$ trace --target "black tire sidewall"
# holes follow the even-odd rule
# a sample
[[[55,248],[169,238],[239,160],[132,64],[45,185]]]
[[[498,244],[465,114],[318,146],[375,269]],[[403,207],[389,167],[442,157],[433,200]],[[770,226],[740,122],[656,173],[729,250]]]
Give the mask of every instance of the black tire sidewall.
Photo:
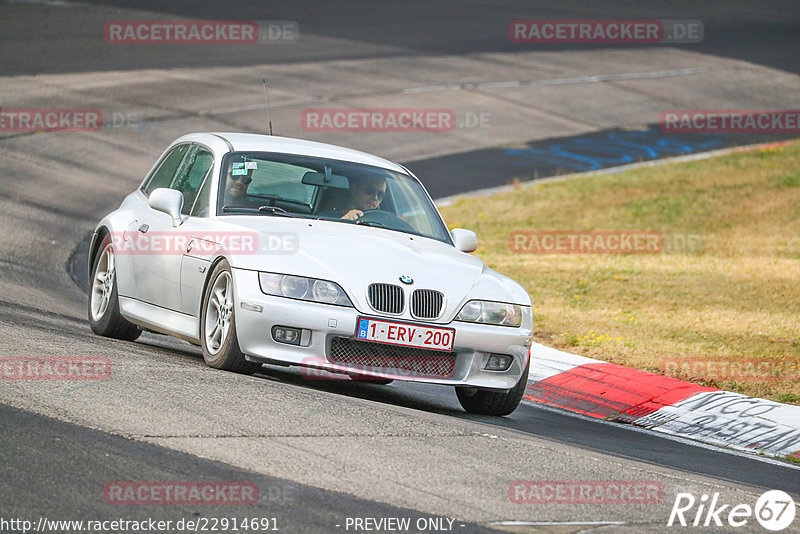
[[[90,277],[88,311],[88,319],[92,331],[100,335],[106,336],[110,336],[115,329],[120,317],[117,287],[116,265],[110,299],[107,307],[100,319],[95,322],[92,312],[92,299],[94,291],[94,283],[98,266],[105,251],[112,241],[107,234],[103,239],[93,265],[92,271]]]
[[[236,332],[236,324],[235,301],[230,321],[230,330],[227,338],[220,348],[216,353],[212,354],[207,347],[205,331],[207,311],[210,301],[210,297],[212,289],[219,278],[223,273],[227,273],[230,278],[231,287],[229,291],[233,291],[233,280],[230,266],[226,260],[222,260],[215,267],[209,280],[203,299],[203,303],[201,311],[200,334],[203,357],[207,365],[214,368],[220,368],[225,367],[228,362],[240,354],[240,349],[238,343],[238,338]]]
[[[520,403],[527,385],[531,356],[529,355],[524,369],[516,385],[508,390],[495,390],[480,388],[474,391],[470,388],[456,387],[456,391],[459,402],[467,412],[475,414],[501,416],[508,415],[514,411]]]

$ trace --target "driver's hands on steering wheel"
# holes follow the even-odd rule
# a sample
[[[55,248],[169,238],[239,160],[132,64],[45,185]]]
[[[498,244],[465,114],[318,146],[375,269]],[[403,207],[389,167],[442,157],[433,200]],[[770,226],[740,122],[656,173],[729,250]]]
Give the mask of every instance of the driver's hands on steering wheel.
[[[363,216],[363,212],[360,210],[354,209],[349,210],[344,216],[340,217],[343,219],[356,221],[354,220],[356,220],[362,216]]]

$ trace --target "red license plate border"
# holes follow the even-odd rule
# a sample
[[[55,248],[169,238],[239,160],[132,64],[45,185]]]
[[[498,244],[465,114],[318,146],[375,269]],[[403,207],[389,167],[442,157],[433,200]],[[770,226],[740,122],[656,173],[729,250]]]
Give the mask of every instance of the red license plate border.
[[[354,335],[356,340],[365,342],[385,344],[410,348],[417,348],[423,350],[429,350],[443,352],[453,352],[453,348],[455,344],[456,329],[451,327],[434,326],[416,323],[403,322],[388,320],[380,318],[365,316],[357,316],[356,325]],[[375,321],[386,323],[430,329],[444,330],[452,333],[450,348],[421,347],[414,345],[409,345],[401,343],[395,343],[388,341],[366,339],[359,337],[359,328],[362,320]]]

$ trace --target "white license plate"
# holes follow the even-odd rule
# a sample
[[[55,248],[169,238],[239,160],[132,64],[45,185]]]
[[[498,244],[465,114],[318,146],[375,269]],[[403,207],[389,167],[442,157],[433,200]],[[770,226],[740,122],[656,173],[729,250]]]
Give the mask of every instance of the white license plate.
[[[420,348],[444,351],[452,350],[456,330],[449,328],[438,328],[405,323],[372,319],[360,317],[357,324],[356,338],[361,340]]]

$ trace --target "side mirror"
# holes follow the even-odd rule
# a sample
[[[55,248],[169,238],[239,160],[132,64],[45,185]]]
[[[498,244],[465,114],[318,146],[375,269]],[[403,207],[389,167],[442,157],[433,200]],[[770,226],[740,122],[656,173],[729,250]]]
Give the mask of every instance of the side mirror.
[[[179,191],[167,188],[157,188],[149,195],[149,204],[151,208],[169,215],[172,219],[174,228],[178,226],[183,222],[181,211],[183,204],[183,194]]]
[[[463,252],[470,253],[476,251],[478,244],[478,239],[476,234],[472,231],[460,228],[454,228],[450,233],[456,248]]]

